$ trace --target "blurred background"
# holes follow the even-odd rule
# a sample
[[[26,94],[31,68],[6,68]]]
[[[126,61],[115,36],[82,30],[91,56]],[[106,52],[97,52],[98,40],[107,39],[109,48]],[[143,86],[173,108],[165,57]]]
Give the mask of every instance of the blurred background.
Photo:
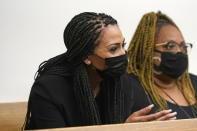
[[[197,12],[197,0],[80,0],[7,0],[0,0],[0,102],[8,102],[27,101],[28,99],[29,93],[34,80],[34,75],[38,68],[38,67],[41,62],[66,51],[63,41],[63,33],[64,29],[73,16],[82,12],[87,11],[106,13],[117,19],[120,27],[127,43],[126,48],[128,47],[130,41],[143,14],[153,11],[157,11],[159,10],[171,17],[179,27],[182,32],[186,42],[193,43],[193,48],[189,58],[189,69],[191,73],[197,74],[197,61],[195,57],[197,57],[197,16],[195,12]]]

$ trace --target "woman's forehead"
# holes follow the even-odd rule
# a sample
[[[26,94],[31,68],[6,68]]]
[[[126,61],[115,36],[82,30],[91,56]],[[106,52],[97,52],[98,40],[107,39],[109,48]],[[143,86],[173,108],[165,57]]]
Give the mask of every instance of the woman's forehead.
[[[156,39],[156,43],[159,43],[171,41],[175,41],[177,43],[181,43],[185,40],[184,39],[180,31],[175,27],[171,25],[166,25],[162,27],[159,32]]]
[[[121,42],[125,39],[124,38],[120,29],[118,26],[119,25],[109,25],[106,27],[102,29],[104,30],[102,30],[98,39],[99,41],[99,46],[107,46],[108,44],[117,43],[121,43],[119,42],[123,43]]]

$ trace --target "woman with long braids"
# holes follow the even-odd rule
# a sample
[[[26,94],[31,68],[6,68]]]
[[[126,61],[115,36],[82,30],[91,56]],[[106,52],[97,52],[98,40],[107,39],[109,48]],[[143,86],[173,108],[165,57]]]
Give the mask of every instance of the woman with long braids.
[[[135,103],[133,106],[133,112],[146,106],[152,103],[156,105],[151,111],[151,113],[166,109],[170,109],[177,114],[175,119],[197,118],[197,106],[196,102],[197,82],[197,77],[194,75],[188,73],[188,56],[189,52],[192,47],[192,43],[186,43],[179,29],[173,21],[166,15],[159,12],[157,13],[151,12],[144,15],[141,20],[131,41],[128,50],[128,54],[129,62],[127,71],[130,73],[130,78],[133,83],[132,87],[134,90],[134,98]]]
[[[77,15],[69,22],[64,31],[64,42],[67,49],[66,53],[60,55],[43,62],[40,66],[36,76],[35,81],[32,87],[28,103],[28,107],[25,124],[25,129],[30,129],[53,128],[75,126],[107,124],[150,120],[161,119],[159,120],[169,119],[169,111],[165,110],[155,114],[144,116],[147,112],[149,112],[153,106],[151,105],[135,113],[135,115],[128,119],[130,115],[130,110],[133,104],[132,92],[128,91],[132,83],[130,83],[126,70],[128,63],[128,59],[124,49],[125,42],[116,20],[110,16],[102,13],[85,12]]]

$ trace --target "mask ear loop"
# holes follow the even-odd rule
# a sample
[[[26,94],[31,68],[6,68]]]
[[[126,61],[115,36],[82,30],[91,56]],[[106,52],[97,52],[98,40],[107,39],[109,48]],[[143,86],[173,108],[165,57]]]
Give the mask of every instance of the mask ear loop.
[[[159,75],[163,74],[162,73],[162,71],[157,71],[154,67],[153,70],[154,74]],[[153,57],[153,60],[156,60],[161,62],[161,58],[159,57]],[[154,51],[160,53],[162,52],[160,51],[155,49]]]

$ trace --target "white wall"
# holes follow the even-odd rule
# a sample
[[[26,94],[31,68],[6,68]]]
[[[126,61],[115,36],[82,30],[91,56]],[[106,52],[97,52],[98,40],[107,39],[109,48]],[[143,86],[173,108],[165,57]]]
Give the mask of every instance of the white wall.
[[[132,36],[142,15],[147,12],[160,10],[170,16],[181,29],[186,41],[194,43],[194,47],[190,57],[190,72],[197,74],[197,64],[196,60],[197,52],[197,45],[196,47],[197,39],[196,35],[197,33],[197,0],[121,0],[0,0],[0,102],[27,101],[31,86],[33,82],[33,77],[40,63],[47,59],[63,52],[66,50],[63,42],[63,31],[66,25],[74,15],[84,11],[104,12],[111,15],[118,20],[121,29],[126,39],[127,43],[129,43]]]

